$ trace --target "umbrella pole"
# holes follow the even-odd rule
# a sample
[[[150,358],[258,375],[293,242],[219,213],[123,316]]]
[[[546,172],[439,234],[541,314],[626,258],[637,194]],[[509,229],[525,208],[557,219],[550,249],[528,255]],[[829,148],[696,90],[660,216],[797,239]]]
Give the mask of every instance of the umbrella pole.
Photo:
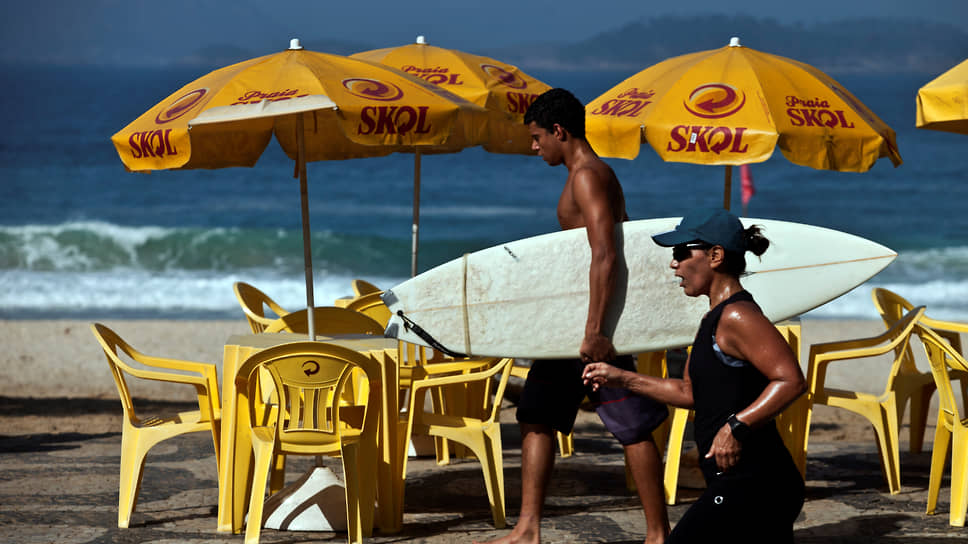
[[[297,168],[299,173],[304,254],[306,286],[307,322],[309,341],[315,341],[314,306],[312,260],[307,181],[307,173],[305,156],[304,121],[301,112],[297,117],[296,125],[298,146],[297,161]]]
[[[731,201],[731,183],[732,165],[726,165],[725,170],[725,177],[724,200],[724,207],[727,211],[730,209]]]
[[[417,276],[417,264],[419,240],[419,218],[420,196],[421,160],[421,154],[419,148],[415,151],[414,172],[413,216],[412,231],[412,247],[411,270],[411,277]]]

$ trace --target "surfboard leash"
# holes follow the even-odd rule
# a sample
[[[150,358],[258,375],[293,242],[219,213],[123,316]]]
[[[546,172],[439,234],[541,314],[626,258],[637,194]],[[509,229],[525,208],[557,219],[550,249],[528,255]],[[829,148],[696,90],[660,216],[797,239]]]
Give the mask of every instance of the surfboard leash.
[[[397,314],[404,322],[404,329],[408,331],[412,330],[419,337],[430,345],[433,349],[441,352],[451,357],[458,358],[463,358],[468,356],[464,354],[452,351],[444,346],[437,340],[411,319],[404,314],[403,310],[398,310]]]

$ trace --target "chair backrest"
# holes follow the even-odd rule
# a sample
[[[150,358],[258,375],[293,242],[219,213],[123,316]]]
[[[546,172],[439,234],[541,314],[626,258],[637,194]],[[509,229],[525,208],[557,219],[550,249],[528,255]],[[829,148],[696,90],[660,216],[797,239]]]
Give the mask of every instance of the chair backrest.
[[[378,291],[356,297],[346,304],[345,308],[362,313],[372,318],[383,325],[385,328],[392,314],[387,306],[382,299],[383,291]]]
[[[92,323],[91,328],[93,334],[101,346],[111,370],[122,404],[125,417],[133,425],[140,423],[135,410],[127,380],[128,375],[142,379],[194,385],[199,398],[199,407],[202,418],[211,421],[219,418],[221,410],[215,366],[146,355],[126,343],[117,333],[100,323]],[[122,356],[145,367],[132,366]],[[169,371],[190,372],[196,375],[176,374]],[[155,368],[163,370],[150,370]]]
[[[334,307],[318,307],[313,310],[314,323],[317,334],[362,334],[383,335],[385,329],[381,324],[365,314],[344,308]],[[279,332],[308,333],[308,320],[307,311],[305,309],[284,315],[264,328],[266,333]]]
[[[875,307],[881,316],[883,321],[889,328],[907,312],[911,311],[915,306],[901,296],[887,289],[881,288],[873,288],[872,295]],[[924,315],[919,320],[921,324],[932,329],[937,334],[950,343],[956,351],[963,354],[960,332],[964,332],[964,326],[960,324],[936,320]],[[918,372],[911,346],[907,345],[903,355],[902,372]]]
[[[263,292],[251,285],[243,282],[236,282],[233,286],[236,297],[246,316],[253,333],[260,333],[276,319],[290,313]],[[277,317],[266,317],[265,307],[275,313]]]
[[[955,424],[961,421],[966,417],[960,414],[957,399],[951,384],[951,372],[968,373],[968,362],[960,352],[935,331],[921,323],[917,323],[914,329],[926,351],[938,393],[942,412],[947,413]]]
[[[914,308],[913,304],[898,294],[884,288],[872,288],[872,297],[874,305],[886,326],[890,328]],[[899,371],[906,373],[921,372],[917,369],[910,343],[897,347],[897,355],[901,358]]]
[[[122,353],[134,359],[141,354],[119,337],[114,331],[99,323],[94,323],[91,327],[93,333],[104,351],[121,400],[125,417],[133,423],[137,421],[130,391],[126,380],[125,373],[133,374],[137,370],[125,362],[118,354]]]
[[[276,425],[281,451],[293,453],[311,453],[322,445],[334,445],[349,438],[362,437],[375,443],[380,410],[380,397],[382,374],[380,363],[355,351],[339,346],[317,342],[295,342],[266,349],[250,357],[241,367],[248,375],[237,380],[237,384],[246,388],[250,410],[250,425],[257,426],[263,424],[260,393],[253,378],[262,367],[268,372],[275,389],[278,405],[271,413],[272,422]],[[342,391],[354,382],[354,374],[367,380],[369,385],[366,399],[355,404],[348,404],[346,399],[355,397]]]
[[[354,279],[351,283],[354,293],[357,297],[377,292],[382,292],[381,289],[373,284],[361,279]]]

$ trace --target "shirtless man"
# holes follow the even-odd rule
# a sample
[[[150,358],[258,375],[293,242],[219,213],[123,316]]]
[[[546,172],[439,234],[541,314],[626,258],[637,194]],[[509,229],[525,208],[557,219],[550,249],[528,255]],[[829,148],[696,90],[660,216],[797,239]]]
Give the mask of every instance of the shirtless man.
[[[557,214],[562,230],[586,227],[591,253],[589,273],[589,300],[584,338],[580,342],[580,360],[535,361],[528,375],[517,411],[522,437],[522,502],[518,521],[511,533],[490,544],[539,543],[542,510],[555,458],[554,431],[571,432],[582,399],[587,396],[598,405],[596,410],[606,427],[623,445],[646,517],[647,527],[646,544],[663,543],[670,530],[661,482],[661,456],[650,433],[667,417],[666,407],[645,397],[627,394],[625,390],[604,388],[595,393],[582,384],[582,374],[585,364],[595,361],[605,361],[627,370],[635,370],[632,357],[616,357],[614,346],[603,327],[606,312],[615,284],[617,253],[613,237],[615,224],[627,220],[623,191],[613,170],[598,157],[585,138],[585,108],[571,93],[563,89],[552,89],[538,97],[524,116],[532,138],[532,147],[551,166],[566,165],[568,176],[557,206]]]

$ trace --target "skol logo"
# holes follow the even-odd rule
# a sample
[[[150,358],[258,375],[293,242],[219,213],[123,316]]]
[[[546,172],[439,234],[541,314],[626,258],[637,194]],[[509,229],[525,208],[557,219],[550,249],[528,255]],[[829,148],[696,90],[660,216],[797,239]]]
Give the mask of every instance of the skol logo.
[[[831,109],[828,101],[820,98],[806,99],[794,96],[786,96],[786,103],[788,107],[786,112],[792,125],[797,126],[815,127],[813,126],[834,128],[839,126],[845,128],[855,128],[854,124],[847,120],[845,111]]]
[[[524,114],[532,103],[536,100],[539,95],[532,93],[508,92],[506,94],[507,104],[507,112],[514,114]]]
[[[193,107],[197,105],[208,92],[208,88],[201,88],[192,91],[178,98],[162,111],[156,115],[155,124],[164,124],[175,120],[181,117],[190,111]]]
[[[462,85],[465,83],[460,79],[461,73],[451,73],[449,69],[445,67],[424,68],[411,65],[404,65],[401,70],[436,85]]]
[[[694,115],[702,118],[715,119],[729,116],[737,112],[744,106],[746,98],[744,93],[738,93],[734,87],[720,83],[713,83],[700,86],[693,90],[684,104],[685,109]]]
[[[499,66],[488,64],[480,64],[480,67],[484,74],[490,78],[496,80],[505,86],[520,90],[527,88],[527,82],[516,74]]]
[[[719,155],[724,152],[735,153],[746,153],[749,145],[744,145],[742,139],[747,127],[725,127],[677,125],[673,128],[670,134],[671,141],[667,142],[667,151],[674,152],[694,152],[705,153],[712,152]]]
[[[307,377],[317,374],[320,370],[320,366],[318,362],[310,360],[306,361],[302,364],[302,369],[304,373]]]
[[[159,130],[136,132],[132,133],[129,137],[129,146],[134,158],[160,157],[176,155],[178,150],[171,144],[170,135],[173,129],[159,129]]]
[[[655,94],[655,90],[650,90],[643,92],[634,87],[625,90],[618,94],[616,98],[607,100],[589,114],[618,117],[634,117],[639,115],[645,107],[652,103],[651,99]]]
[[[361,109],[361,122],[358,126],[358,134],[364,135],[377,134],[397,134],[404,135],[409,133],[424,134],[430,132],[431,126],[427,120],[428,106],[420,106],[416,108],[409,106],[368,106]]]
[[[345,89],[352,94],[359,97],[371,100],[386,101],[393,101],[398,100],[403,97],[403,90],[393,84],[374,79],[364,78],[349,78],[343,80],[342,84]]]
[[[743,144],[742,139],[747,127],[712,126],[704,125],[676,125],[670,132],[666,151],[677,152],[714,153],[718,155],[726,152],[742,154],[748,152],[748,144]],[[683,103],[684,108],[697,117],[708,119],[719,119],[735,114],[745,105],[745,93],[739,92],[732,86],[720,83],[712,83],[699,86],[692,91]]]

